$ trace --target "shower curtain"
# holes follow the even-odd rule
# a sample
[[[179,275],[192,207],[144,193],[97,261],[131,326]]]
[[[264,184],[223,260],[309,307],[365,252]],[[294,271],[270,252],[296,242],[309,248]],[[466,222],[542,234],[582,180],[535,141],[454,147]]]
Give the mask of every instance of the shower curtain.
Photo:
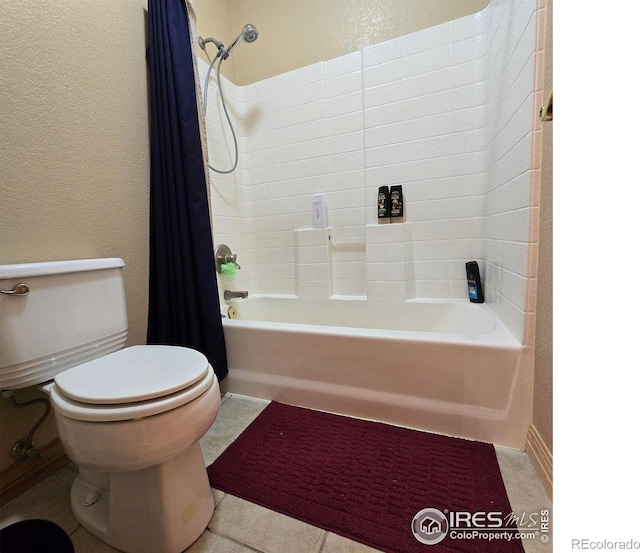
[[[149,302],[147,343],[178,345],[194,348],[206,355],[220,382],[228,372],[217,285],[202,139],[201,135],[195,74],[186,0],[148,0],[148,58],[150,77],[151,153],[150,198],[150,249]]]

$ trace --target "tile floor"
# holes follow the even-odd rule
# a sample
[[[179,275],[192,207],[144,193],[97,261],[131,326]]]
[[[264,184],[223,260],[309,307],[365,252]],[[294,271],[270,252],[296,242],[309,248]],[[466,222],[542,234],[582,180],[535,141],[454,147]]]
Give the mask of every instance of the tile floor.
[[[215,513],[207,529],[186,553],[376,553],[374,549],[225,493],[216,490],[214,494],[216,505]],[[28,518],[43,518],[55,522],[70,535],[77,553],[116,553],[114,549],[101,542],[79,525],[72,514],[69,502],[70,487],[76,475],[73,465],[68,465],[33,488],[4,506],[0,515],[0,527]],[[497,447],[498,459],[513,510],[517,513],[529,513],[551,508],[551,503],[526,454],[521,451]],[[265,407],[268,402],[226,394],[223,400],[216,422],[202,439],[201,444],[207,466],[222,453]],[[523,542],[526,553],[544,553],[552,551],[552,543],[542,544],[539,540]]]

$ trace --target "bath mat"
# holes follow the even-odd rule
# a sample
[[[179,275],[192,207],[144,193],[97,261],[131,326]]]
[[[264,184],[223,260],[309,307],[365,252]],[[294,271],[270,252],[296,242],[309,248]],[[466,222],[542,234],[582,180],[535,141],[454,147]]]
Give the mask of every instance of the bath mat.
[[[507,518],[511,510],[492,445],[422,432],[272,402],[207,470],[211,486],[324,529],[389,553],[472,553],[523,553],[522,542],[516,537],[514,525],[505,524],[500,539],[489,540],[485,530],[476,538],[471,534],[460,540],[460,518],[467,513],[500,513]],[[489,523],[494,525],[496,514],[489,515]]]

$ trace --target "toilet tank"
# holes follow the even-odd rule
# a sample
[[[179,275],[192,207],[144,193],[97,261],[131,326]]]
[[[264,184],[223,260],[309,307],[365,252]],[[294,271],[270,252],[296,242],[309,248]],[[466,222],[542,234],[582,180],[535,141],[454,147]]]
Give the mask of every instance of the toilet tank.
[[[128,328],[122,269],[125,263],[120,258],[109,258],[6,265],[0,265],[0,339],[0,389],[5,390],[24,388],[45,382],[64,370],[122,348],[126,341]],[[26,284],[30,290],[24,295],[10,294],[17,284]]]

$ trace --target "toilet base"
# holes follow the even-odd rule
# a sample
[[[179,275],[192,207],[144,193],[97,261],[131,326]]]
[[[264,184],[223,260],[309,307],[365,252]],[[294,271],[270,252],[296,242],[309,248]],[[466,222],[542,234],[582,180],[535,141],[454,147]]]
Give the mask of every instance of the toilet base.
[[[83,469],[72,485],[71,504],[73,512],[79,522],[90,532],[109,545],[126,553],[180,553],[198,539],[211,519],[214,509],[213,495],[209,484],[204,461],[199,443],[196,442],[181,454],[159,465],[138,471],[107,474]]]

